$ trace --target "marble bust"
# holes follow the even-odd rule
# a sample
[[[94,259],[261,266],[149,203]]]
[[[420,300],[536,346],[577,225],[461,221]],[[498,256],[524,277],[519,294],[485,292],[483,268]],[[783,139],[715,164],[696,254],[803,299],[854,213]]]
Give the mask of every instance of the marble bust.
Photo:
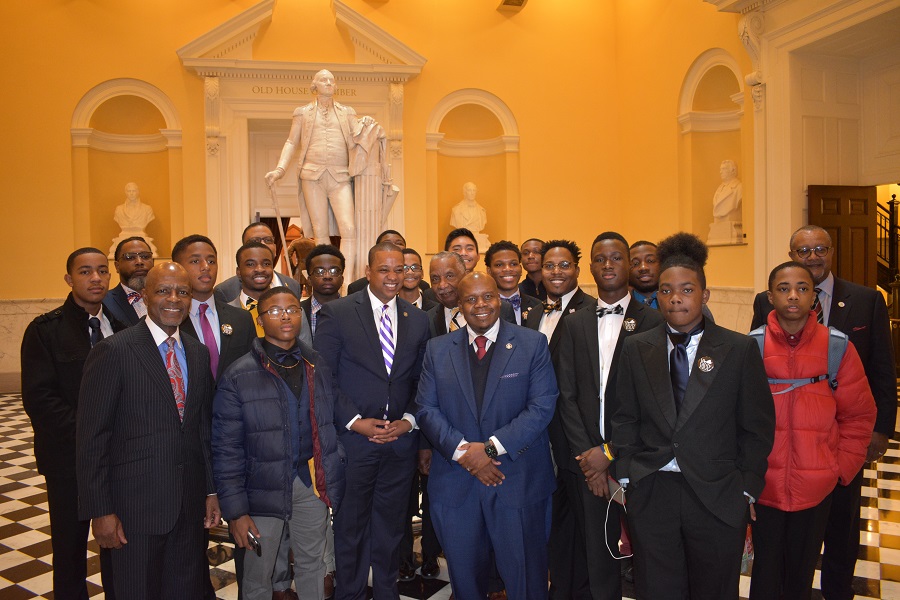
[[[155,219],[155,215],[151,206],[142,202],[138,185],[132,181],[125,185],[126,199],[124,203],[116,207],[113,217],[120,228],[120,233],[112,242],[109,257],[113,258],[115,248],[118,242],[129,237],[138,236],[143,237],[150,247],[155,258],[157,255],[157,250],[151,238],[147,236],[146,229],[147,225]]]
[[[733,160],[723,160],[720,166],[720,175],[722,182],[715,192],[713,199],[713,215],[714,221],[710,226],[708,244],[715,245],[722,245],[743,243],[742,218],[742,183],[737,177],[737,166]]]
[[[473,182],[466,182],[463,187],[464,198],[451,209],[450,225],[454,228],[465,228],[471,230],[476,236],[479,249],[483,251],[491,245],[487,235],[482,232],[487,222],[486,210],[476,201],[477,187]]]

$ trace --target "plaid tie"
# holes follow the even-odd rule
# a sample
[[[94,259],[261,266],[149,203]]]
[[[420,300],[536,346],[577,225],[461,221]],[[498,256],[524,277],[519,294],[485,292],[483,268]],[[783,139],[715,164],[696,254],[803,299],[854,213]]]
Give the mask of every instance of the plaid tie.
[[[185,403],[185,394],[183,374],[175,353],[175,342],[174,338],[170,337],[164,342],[167,344],[166,361],[165,359],[167,373],[168,373],[180,419],[182,422],[184,417]]]

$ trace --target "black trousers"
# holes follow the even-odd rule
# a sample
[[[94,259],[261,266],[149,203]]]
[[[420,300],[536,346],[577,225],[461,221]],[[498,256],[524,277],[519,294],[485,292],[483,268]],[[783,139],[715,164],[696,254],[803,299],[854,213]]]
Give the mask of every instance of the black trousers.
[[[403,536],[400,547],[400,556],[401,562],[406,562],[415,567],[416,563],[413,548],[412,518],[419,512],[420,505],[419,494],[421,490],[422,538],[421,542],[423,563],[431,559],[436,559],[442,551],[440,544],[435,533],[431,517],[430,504],[427,486],[428,476],[416,472],[413,479],[407,510],[407,519],[405,523]]]
[[[756,504],[757,520],[751,524],[754,549],[754,559],[750,591],[750,600],[775,600],[782,598],[793,600],[810,599],[815,569],[832,500],[830,494],[820,504],[805,510],[790,512]]]
[[[549,576],[550,580],[549,599],[554,600],[591,600],[591,594],[588,578],[585,544],[576,514],[579,509],[581,477],[565,469],[559,469],[557,479],[557,489],[552,496],[552,507],[551,530],[549,544]]]
[[[821,589],[824,597],[830,600],[851,600],[854,596],[852,584],[860,543],[860,506],[864,466],[848,486],[837,485],[832,493],[832,502],[825,531],[821,573]]]
[[[622,510],[619,504],[594,495],[582,478],[579,482],[578,495],[573,498],[576,520],[583,535],[586,553],[587,572],[592,600],[621,600],[622,594],[620,561],[615,558],[620,556],[618,545],[621,534],[621,522]]]
[[[58,600],[87,600],[88,594],[86,583],[87,571],[87,546],[90,521],[79,521],[78,514],[77,484],[75,477],[63,477],[45,476],[48,495],[48,503],[51,531],[51,544],[53,555],[53,579],[54,597]],[[107,598],[114,600],[109,550],[100,549],[101,577]]]
[[[633,537],[635,585],[637,600],[738,600],[741,559],[746,532],[746,521],[738,528],[726,524],[704,506],[681,473],[657,472],[629,486],[627,494],[628,523]]]

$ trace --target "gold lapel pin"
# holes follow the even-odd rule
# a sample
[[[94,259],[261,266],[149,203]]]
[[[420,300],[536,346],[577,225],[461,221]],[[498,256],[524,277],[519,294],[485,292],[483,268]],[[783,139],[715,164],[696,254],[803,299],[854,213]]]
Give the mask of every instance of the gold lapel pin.
[[[838,302],[838,306],[842,308],[845,307],[845,303],[843,301],[839,301],[841,302]]]
[[[408,313],[405,311],[404,310],[403,315],[404,317],[408,317]]]
[[[623,328],[629,332],[633,332],[636,328],[636,320],[632,318],[628,318],[623,321]]]
[[[221,330],[222,334],[227,335],[232,335],[233,331],[233,329],[232,325],[226,323],[221,325]]]
[[[508,349],[508,350],[513,348],[513,345],[511,343],[507,343],[505,347]]]
[[[698,367],[702,372],[707,373],[713,370],[714,366],[714,363],[711,357],[705,356],[699,359],[698,363]]]

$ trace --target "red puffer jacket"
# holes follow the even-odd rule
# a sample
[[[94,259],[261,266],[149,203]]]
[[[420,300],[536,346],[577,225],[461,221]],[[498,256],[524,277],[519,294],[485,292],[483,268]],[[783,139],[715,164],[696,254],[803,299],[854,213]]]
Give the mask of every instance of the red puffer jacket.
[[[774,396],[776,413],[776,431],[773,449],[769,457],[765,488],[758,500],[760,504],[790,512],[806,509],[819,504],[832,490],[837,482],[848,484],[862,467],[876,418],[876,408],[861,361],[853,344],[849,342],[837,375],[838,387],[834,392],[825,380],[799,387],[790,392]],[[787,343],[786,335],[778,323],[776,313],[772,311],[768,318],[764,348],[764,363],[768,377],[780,379],[810,378],[826,373],[829,331],[817,322],[813,312],[801,333],[801,340],[795,348]],[[788,388],[789,384],[771,384],[772,393]]]

